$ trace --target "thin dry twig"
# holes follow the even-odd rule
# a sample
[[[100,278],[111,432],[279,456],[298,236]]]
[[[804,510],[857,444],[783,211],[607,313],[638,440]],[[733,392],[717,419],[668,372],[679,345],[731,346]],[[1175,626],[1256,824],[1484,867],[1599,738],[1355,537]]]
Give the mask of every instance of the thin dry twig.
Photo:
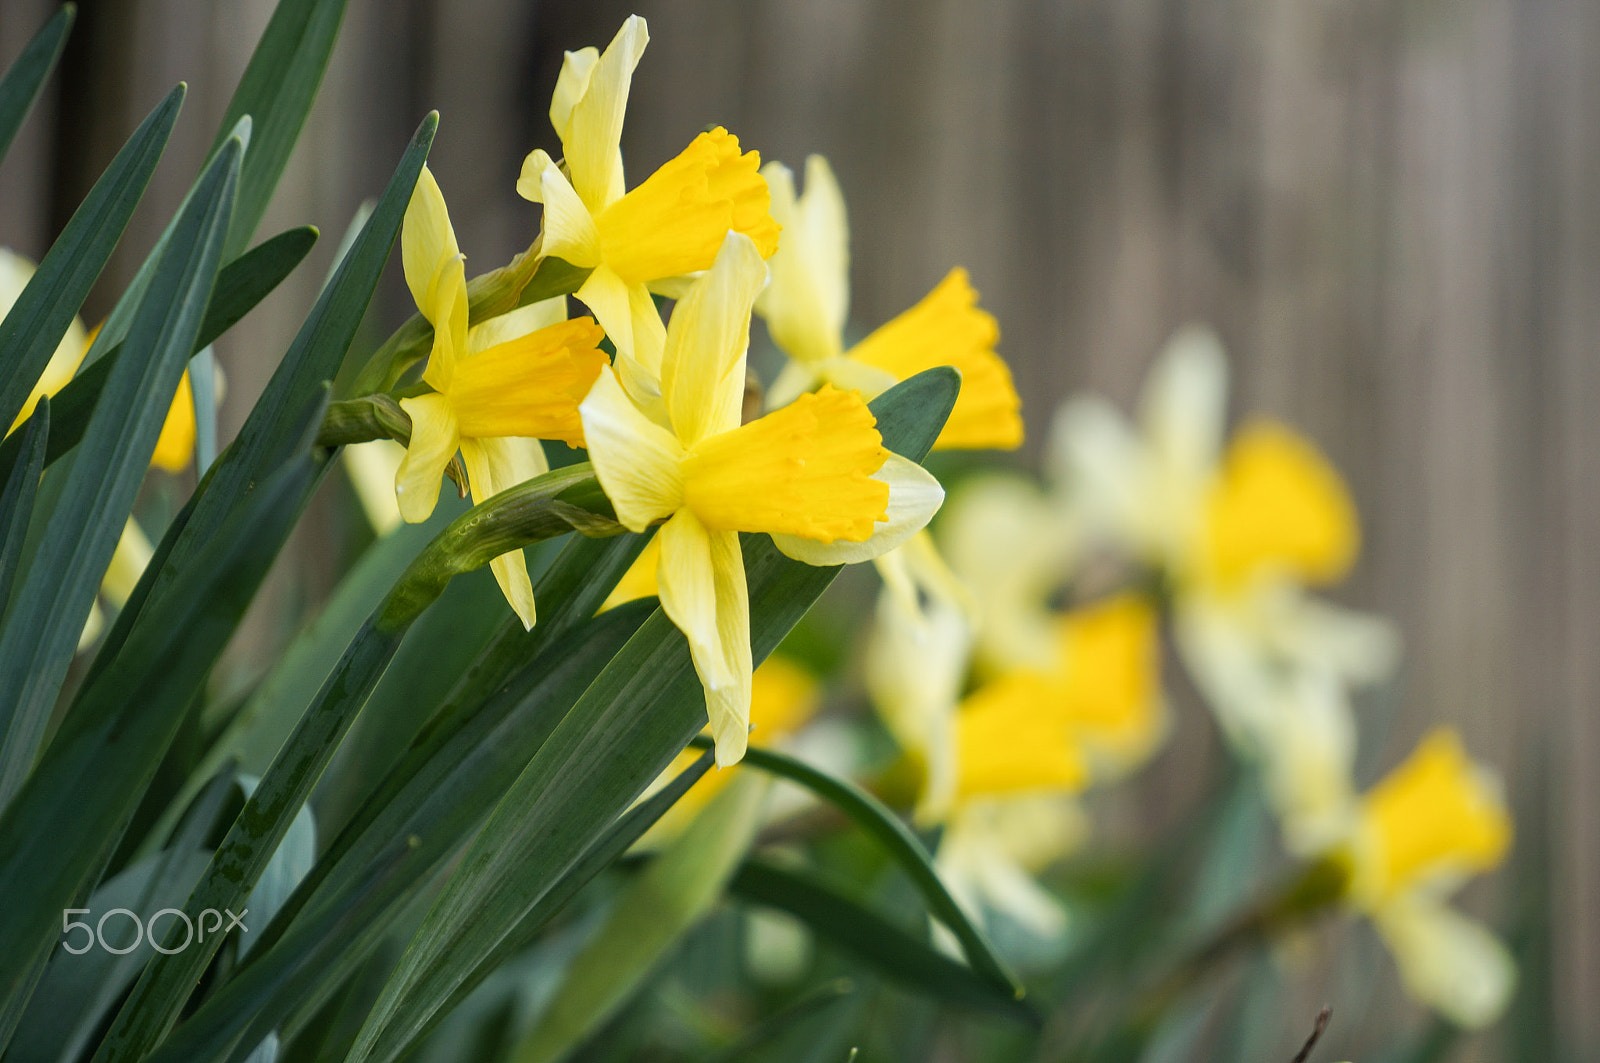
[[[1292,1063],[1307,1063],[1311,1052],[1325,1030],[1331,1018],[1331,1007],[1323,1006],[1316,1019],[1313,1030],[1302,1048],[1293,1058]]]

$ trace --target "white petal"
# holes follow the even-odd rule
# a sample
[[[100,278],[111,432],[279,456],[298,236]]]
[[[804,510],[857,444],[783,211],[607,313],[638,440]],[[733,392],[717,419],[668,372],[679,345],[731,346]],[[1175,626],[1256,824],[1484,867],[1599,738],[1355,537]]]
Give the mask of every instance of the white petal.
[[[926,526],[943,502],[944,492],[937,479],[916,463],[891,452],[883,467],[872,477],[890,485],[890,494],[887,507],[887,521],[877,524],[871,537],[863,542],[839,541],[828,545],[794,535],[774,534],[772,538],[780,551],[792,558],[817,566],[828,566],[854,563],[870,560],[901,545]]]
[[[761,171],[771,191],[771,214],[784,230],[776,253],[769,259],[770,281],[757,302],[756,311],[764,317],[775,345],[796,360],[814,364],[842,354],[842,333],[847,305],[848,269],[847,236],[843,230],[843,205],[825,160],[813,155],[809,161],[806,194],[796,199],[791,171],[780,163],[768,163]]]
[[[1145,550],[1143,510],[1151,497],[1147,449],[1122,414],[1100,397],[1079,396],[1062,403],[1055,415],[1045,458],[1049,477],[1061,492],[1088,535]]]
[[[1486,927],[1431,898],[1411,897],[1391,902],[1375,915],[1375,922],[1396,959],[1408,991],[1464,1028],[1479,1029],[1497,1020],[1509,1001],[1516,982],[1516,965],[1505,945]]]
[[[652,522],[675,512],[681,503],[683,487],[680,464],[684,452],[674,437],[642,413],[624,392],[610,367],[604,367],[587,397],[579,408],[589,453],[599,482],[616,509],[618,520],[632,531],[641,532]]]

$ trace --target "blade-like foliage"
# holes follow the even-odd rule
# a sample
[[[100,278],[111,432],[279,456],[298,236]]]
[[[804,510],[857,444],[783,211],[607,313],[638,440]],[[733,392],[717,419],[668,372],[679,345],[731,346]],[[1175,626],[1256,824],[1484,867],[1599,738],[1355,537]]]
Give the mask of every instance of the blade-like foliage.
[[[218,147],[241,117],[251,116],[254,129],[249,157],[241,174],[238,202],[224,251],[225,257],[231,259],[243,252],[260,223],[308,115],[329,61],[347,0],[280,0],[249,62],[222,121]]]
[[[0,616],[3,616],[15,575],[44,464],[50,432],[50,401],[46,398],[41,400],[26,427],[14,434],[18,445],[9,465],[0,464],[0,469],[10,467],[4,485],[0,490]]]
[[[916,885],[930,911],[956,935],[972,968],[1000,991],[1020,996],[1020,991],[982,935],[953,897],[934,868],[931,855],[903,821],[875,797],[850,782],[814,768],[797,759],[777,751],[751,748],[746,758],[750,765],[797,782],[840,809],[864,830],[875,838],[891,855]],[[697,737],[692,743],[704,747],[709,739]]]
[[[0,323],[0,425],[10,426],[24,407],[28,397],[117,244],[163,152],[184,97],[185,87],[180,84],[150,113],[102,174],[46,255],[9,312]]]
[[[415,938],[370,1018],[351,1058],[393,1060],[459,985],[581,856],[587,839],[599,833],[627,808],[705,723],[703,696],[681,634],[659,609],[611,662],[540,749],[475,840]],[[784,558],[765,536],[742,537],[750,600],[753,659],[762,661],[840,571],[815,568]],[[952,370],[931,370],[888,391],[871,404],[887,447],[920,460],[937,436],[959,389],[959,376]]]
[[[167,532],[135,590],[105,638],[98,662],[116,653],[151,602],[170,586],[212,539],[251,490],[297,452],[302,413],[322,394],[353,340],[385,266],[437,125],[437,114],[431,114],[421,123],[360,237],[327,286],[233,442],[210,469],[188,506]],[[317,481],[312,481],[295,505],[297,514],[304,507]]]
[[[0,819],[0,884],[8,901],[7,918],[0,922],[0,988],[10,998],[24,992],[32,965],[42,960],[60,929],[60,912],[84,894],[118,841],[127,818],[155,770],[216,655],[232,633],[253,597],[252,590],[292,528],[294,512],[289,505],[314,474],[309,456],[286,467],[250,497],[185,576],[180,590],[163,607],[161,621],[140,631],[97,682],[88,684],[39,764]]]
[[[0,710],[0,806],[13,796],[32,766],[81,631],[143,477],[202,320],[220,262],[221,241],[230,213],[242,150],[235,141],[202,174],[129,329],[127,352],[107,378],[106,387],[119,401],[98,404],[50,518],[44,538],[0,631],[0,686],[9,696]]]
[[[742,900],[787,912],[809,927],[817,936],[913,990],[947,1004],[988,1011],[1035,1025],[1039,1017],[1013,994],[943,954],[877,914],[806,875],[764,861],[749,860],[738,870],[729,883],[729,892]]]
[[[75,6],[68,4],[60,8],[30,42],[0,80],[0,159],[4,158],[19,128],[39,96],[43,86],[59,59],[75,18]]]
[[[196,352],[215,341],[261,301],[300,263],[316,241],[317,231],[313,226],[304,226],[278,234],[221,268],[195,343]],[[88,365],[52,398],[54,422],[44,461],[49,464],[78,444],[123,344],[119,344],[101,358]],[[0,445],[0,468],[5,467],[15,454],[19,441],[15,433]]]

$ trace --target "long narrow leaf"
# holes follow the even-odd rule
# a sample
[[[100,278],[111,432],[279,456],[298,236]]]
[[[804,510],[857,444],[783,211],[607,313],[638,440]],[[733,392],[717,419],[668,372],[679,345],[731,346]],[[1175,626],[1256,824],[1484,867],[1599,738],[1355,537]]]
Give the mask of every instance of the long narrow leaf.
[[[14,433],[18,438],[18,453],[13,456],[9,473],[0,492],[0,616],[3,616],[15,575],[44,464],[50,429],[50,403],[47,398],[41,400],[28,425],[21,431]]]
[[[318,301],[237,436],[211,468],[181,517],[164,537],[132,596],[107,634],[96,662],[115,654],[148,607],[193,562],[249,492],[298,451],[301,413],[320,397],[353,340],[385,266],[437,126],[437,114],[430,114],[419,126],[368,223]],[[312,481],[294,505],[297,513],[303,509],[318,481]]]
[[[703,697],[683,636],[658,609],[600,675],[542,747],[475,840],[423,924],[369,1019],[350,1059],[393,1060],[477,966],[580,858],[588,843],[628,807],[706,722]],[[840,571],[815,568],[784,558],[765,536],[741,537],[750,595],[751,638],[754,661],[762,661]],[[886,392],[872,403],[887,448],[919,460],[933,443],[960,386],[953,370],[931,370]]]
[[[288,504],[314,473],[309,457],[287,467],[255,493],[213,541],[161,618],[166,622],[143,629],[97,684],[87,687],[32,775],[0,818],[0,894],[6,897],[7,917],[0,921],[0,989],[8,999],[25,991],[28,973],[48,952],[61,928],[60,913],[82,895],[111,854],[138,796],[148,783],[220,647],[227,642],[252,598],[251,590],[292,528],[293,513]]]
[[[184,910],[197,921],[205,910],[238,910],[259,879],[316,782],[387,667],[408,629],[456,570],[457,545],[464,535],[480,536],[495,525],[486,513],[502,507],[513,492],[505,492],[452,522],[414,562],[355,637],[236,818]],[[195,984],[222,941],[215,937],[170,954],[163,954],[147,968],[95,1056],[96,1063],[139,1060],[170,1030]],[[593,475],[581,467],[553,471],[518,490],[526,496],[539,487],[551,502],[574,483]],[[471,567],[487,563],[491,554],[464,562]],[[547,534],[566,530],[566,525],[550,525]]]
[[[903,822],[878,799],[852,783],[816,769],[795,758],[770,749],[751,748],[745,758],[750,765],[798,783],[834,805],[879,842],[916,885],[930,911],[956,935],[972,968],[1000,990],[1021,995],[1014,980],[1006,971],[980,931],[970,921],[939,876],[925,847]],[[707,740],[697,737],[692,744],[704,747]]]
[[[300,263],[316,241],[318,231],[310,225],[280,233],[222,267],[195,343],[196,352],[215,341],[269,294]],[[122,347],[121,343],[87,366],[52,399],[55,420],[45,459],[47,465],[78,444]],[[16,432],[0,446],[0,469],[14,456],[18,442]]]
[[[633,994],[677,942],[711,910],[748,849],[759,826],[771,780],[749,773],[741,773],[699,813],[676,839],[616,899],[607,918],[568,967],[559,990],[511,1056],[515,1063],[554,1063],[589,1036]]]
[[[203,173],[129,330],[126,355],[109,374],[106,387],[119,401],[98,404],[48,524],[46,534],[0,631],[0,688],[9,695],[0,710],[0,806],[13,796],[32,766],[83,625],[146,470],[204,314],[220,263],[221,241],[230,216],[241,151],[235,141]]]
[[[182,103],[186,88],[180,84],[151,112],[100,177],[59,236],[0,325],[0,426],[11,426],[117,244],[159,161]]]
[[[218,147],[241,117],[251,116],[254,127],[251,149],[241,176],[237,208],[223,254],[231,260],[245,249],[264,215],[308,115],[330,57],[347,0],[280,0],[249,62],[222,121]]]
[[[525,750],[541,741],[638,625],[638,611],[618,609],[596,619],[572,652],[552,653],[540,681],[496,727],[458,739],[473,755],[453,760],[457,768],[443,777],[418,774],[379,815],[348,825],[267,930],[248,963],[216,997],[209,1000],[168,1039],[194,1055],[172,1055],[174,1059],[213,1058],[235,1043],[252,1044],[294,1012],[312,1007],[328,996],[382,937],[406,905],[446,859],[463,847],[488,811],[472,789],[486,778],[513,779],[529,757]],[[329,931],[330,914],[360,906],[364,915]],[[393,867],[381,890],[373,894],[372,868]]]
[[[758,860],[749,860],[736,872],[729,884],[729,893],[746,901],[784,911],[798,919],[821,938],[905,986],[945,1003],[993,1012],[1036,1025],[1039,1020],[1032,1010],[1009,993],[873,912],[807,876]]]
[[[58,61],[75,18],[75,8],[69,4],[59,9],[24,49],[0,82],[0,159],[4,158],[18,130],[37,99],[46,80]]]

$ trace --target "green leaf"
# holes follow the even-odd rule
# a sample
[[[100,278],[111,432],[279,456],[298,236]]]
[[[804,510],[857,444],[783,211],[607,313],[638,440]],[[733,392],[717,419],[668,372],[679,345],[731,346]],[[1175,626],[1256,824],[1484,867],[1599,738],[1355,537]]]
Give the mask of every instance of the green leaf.
[[[745,1060],[760,1060],[771,1063],[774,1058],[770,1053],[773,1045],[813,1019],[832,1010],[858,992],[855,985],[849,978],[837,978],[815,988],[777,1013],[766,1018],[712,1058],[708,1063],[738,1063]]]
[[[995,1013],[1033,1025],[1039,1024],[1034,1011],[1010,992],[939,952],[886,919],[806,875],[755,859],[746,861],[729,882],[729,893],[743,900],[787,912],[809,927],[817,936],[905,986],[942,1002]]]
[[[184,98],[185,88],[180,84],[151,112],[100,177],[59,236],[0,325],[0,425],[12,425],[116,245],[161,156]]]
[[[771,781],[747,772],[737,775],[616,899],[604,923],[566,969],[560,988],[511,1057],[517,1063],[554,1063],[591,1034],[635,992],[674,945],[712,909],[759,829]]]
[[[371,1015],[350,1059],[394,1059],[478,965],[581,857],[589,842],[618,817],[705,724],[703,695],[682,634],[658,609],[604,670],[543,745],[475,839],[419,931]],[[766,536],[741,536],[749,588],[753,660],[760,663],[837,575],[839,568],[816,569],[782,556]],[[959,390],[959,374],[943,369],[926,372],[888,391],[872,403],[886,447],[916,460],[927,454]]]
[[[75,18],[75,6],[68,4],[61,7],[30,42],[0,81],[0,159],[4,158],[18,130],[37,99],[46,80],[58,61]]]
[[[261,939],[261,932],[285,903],[315,863],[318,848],[316,824],[309,804],[301,806],[250,892],[244,908],[251,914],[253,925],[240,934],[238,955],[242,960]],[[247,797],[253,794],[260,781],[249,777],[240,777],[246,784]]]
[[[225,248],[225,257],[232,259],[245,249],[264,215],[311,108],[330,57],[346,5],[345,0],[280,0],[254,51],[225,114],[215,152],[239,120],[248,114],[254,123],[251,149],[241,176],[237,207]]]
[[[245,316],[295,268],[315,243],[318,231],[310,225],[282,232],[222,267],[195,343],[196,352],[209,345]],[[45,459],[47,465],[79,443],[109,374],[123,347],[121,343],[85,368],[52,398],[54,422]],[[4,467],[18,449],[17,432],[0,444],[0,467]]]
[[[566,711],[638,625],[640,610],[623,607],[594,619],[571,647],[555,647],[542,659],[536,682],[475,715],[436,746],[425,735],[413,751],[415,764],[398,766],[358,816],[339,835],[268,929],[251,959],[220,992],[180,1026],[156,1055],[177,1060],[213,1057],[235,1043],[254,1043],[297,1010],[309,1010],[329,996],[389,929],[405,907],[444,862],[464,846],[491,807]],[[329,930],[335,914],[360,908],[363,914]],[[381,884],[375,883],[373,868],[393,868]]]
[[[7,917],[0,923],[0,1004],[9,1009],[16,997],[25,996],[32,967],[43,960],[60,930],[60,912],[85,895],[116,844],[122,830],[223,644],[228,641],[253,596],[252,591],[294,524],[289,503],[314,475],[310,457],[287,466],[250,496],[202,553],[160,612],[159,621],[136,633],[98,681],[87,683],[37,767],[0,818],[0,892],[7,900]]]
[[[105,385],[118,401],[98,404],[48,522],[46,533],[0,631],[0,687],[10,694],[0,714],[0,806],[14,796],[37,756],[51,711],[72,658],[82,628],[144,476],[199,327],[217,272],[240,162],[240,147],[235,142],[202,174],[129,328],[127,354],[112,370]]]
[[[12,459],[4,486],[0,491],[0,616],[3,616],[16,572],[39,484],[49,437],[50,423],[50,400],[43,397],[26,427],[12,436],[17,439],[18,452]]]
[[[850,782],[818,770],[790,756],[770,749],[751,748],[745,757],[748,764],[800,784],[841,810],[882,845],[916,885],[931,913],[953,932],[960,942],[971,968],[999,991],[1019,998],[1022,991],[953,897],[934,868],[931,855],[905,823],[875,797]],[[706,748],[710,740],[699,736],[691,744]]]
[[[320,398],[352,342],[385,266],[437,125],[437,114],[430,114],[420,125],[368,223],[321,296],[233,442],[210,469],[180,519],[169,528],[133,594],[106,635],[98,659],[114,655],[150,607],[206,547],[244,498],[298,451],[302,413]],[[319,479],[305,484],[305,494],[294,503],[296,514],[303,509]]]

